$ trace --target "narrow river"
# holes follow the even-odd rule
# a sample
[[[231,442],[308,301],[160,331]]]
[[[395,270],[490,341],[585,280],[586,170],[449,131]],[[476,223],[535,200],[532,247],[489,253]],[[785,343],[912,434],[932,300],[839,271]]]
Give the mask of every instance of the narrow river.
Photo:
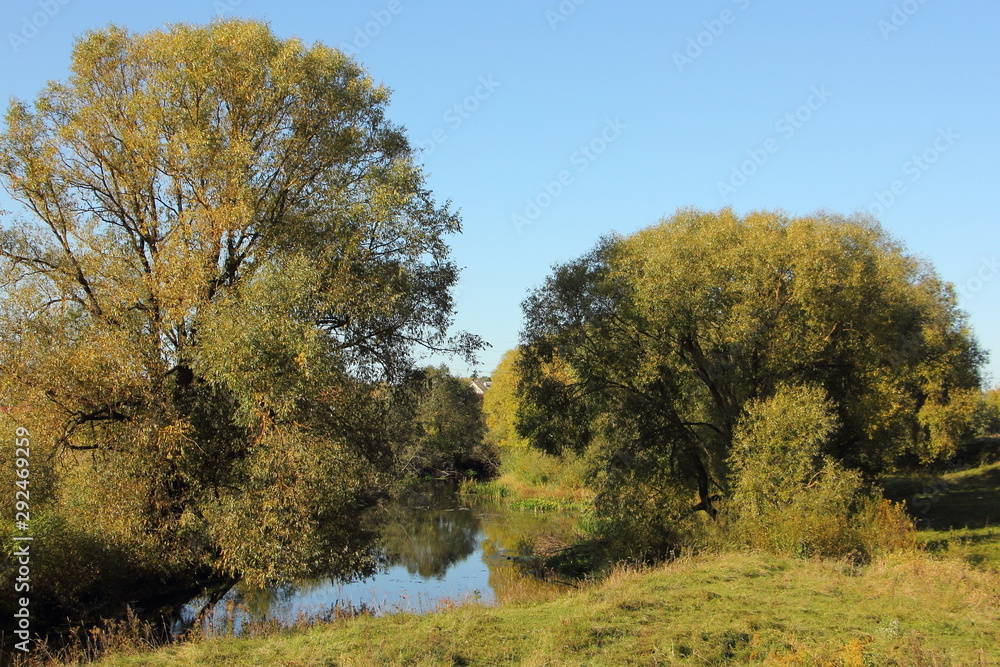
[[[376,614],[430,611],[444,604],[474,600],[486,603],[501,602],[516,589],[527,587],[561,587],[565,585],[543,582],[521,572],[516,559],[542,534],[569,541],[576,516],[564,512],[539,513],[516,511],[458,496],[455,486],[442,485],[408,493],[389,509],[391,518],[383,533],[382,548],[388,563],[388,569],[366,580],[344,584],[328,580],[303,581],[283,588],[256,590],[238,586],[228,592],[204,623],[206,633],[242,633],[251,626],[288,626],[328,616],[334,608],[364,608]],[[204,603],[203,597],[191,601],[182,612],[182,620],[189,624]]]

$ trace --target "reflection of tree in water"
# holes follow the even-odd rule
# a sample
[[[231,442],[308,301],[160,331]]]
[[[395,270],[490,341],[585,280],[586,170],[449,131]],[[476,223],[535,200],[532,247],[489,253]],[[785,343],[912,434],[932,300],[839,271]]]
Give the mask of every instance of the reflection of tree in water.
[[[262,588],[238,584],[234,591],[233,602],[247,617],[248,621],[262,621],[266,619],[273,613],[279,611],[280,607],[299,594],[314,589],[327,579],[301,579],[292,584]]]
[[[382,533],[382,545],[389,565],[403,565],[410,574],[417,574],[426,578],[433,577],[442,578],[449,567],[465,559],[475,551],[480,531],[480,522],[475,514],[458,504],[454,489],[447,487],[441,487],[414,494],[394,505]]]
[[[412,576],[443,580],[449,568],[474,554],[478,548],[489,571],[488,584],[496,600],[503,602],[525,599],[548,599],[567,591],[566,585],[536,579],[522,568],[520,556],[527,555],[539,535],[547,535],[567,543],[574,539],[575,514],[510,511],[504,504],[477,502],[472,497],[459,500],[453,486],[439,486],[406,495],[390,505],[383,530],[382,547],[388,565],[403,565]],[[301,611],[308,614],[323,612],[344,597],[328,578],[299,580],[288,586],[257,589],[239,584],[216,614],[216,629],[223,632],[238,614],[245,623],[263,622],[276,617],[285,623],[293,622]],[[390,595],[400,588],[398,582],[386,580],[374,585],[377,598]],[[304,606],[304,597],[317,589],[324,593]]]
[[[576,515],[571,513],[552,512],[540,513],[510,510],[485,503],[480,507],[476,507],[475,512],[481,519],[485,539],[483,545],[484,556],[491,557],[502,555],[520,556],[529,553],[536,539],[541,535],[549,535],[567,543],[574,540],[574,527],[576,523]]]
[[[567,586],[536,578],[524,570],[519,561],[519,557],[529,554],[537,538],[541,535],[547,535],[567,544],[574,539],[575,516],[567,513],[548,513],[518,512],[490,506],[486,504],[477,511],[483,518],[483,559],[489,566],[489,584],[497,601],[503,603],[521,599],[542,600],[552,599],[565,592]]]

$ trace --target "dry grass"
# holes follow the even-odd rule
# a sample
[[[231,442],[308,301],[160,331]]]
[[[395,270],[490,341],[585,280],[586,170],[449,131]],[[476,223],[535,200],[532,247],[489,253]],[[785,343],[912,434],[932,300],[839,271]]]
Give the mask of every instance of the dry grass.
[[[739,554],[685,558],[651,570],[617,568],[603,582],[550,599],[547,592],[498,607],[467,605],[423,616],[405,614],[340,622],[299,633],[284,633],[261,640],[223,639],[166,649],[150,655],[115,657],[107,665],[239,664],[244,665],[485,665],[508,664],[539,665],[776,664],[799,665],[985,665],[1000,662],[1000,578],[994,573],[974,569],[959,560],[938,560],[922,552],[887,556],[864,568],[844,562],[787,559]]]

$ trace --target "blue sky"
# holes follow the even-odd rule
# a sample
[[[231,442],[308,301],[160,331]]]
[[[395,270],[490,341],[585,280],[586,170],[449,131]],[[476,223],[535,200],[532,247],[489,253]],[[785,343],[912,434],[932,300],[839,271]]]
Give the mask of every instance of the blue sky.
[[[595,0],[492,3],[423,2],[412,0],[265,3],[260,0],[177,0],[167,3],[67,0],[9,0],[0,11],[3,94],[32,99],[46,80],[65,78],[73,37],[112,21],[142,31],[170,22],[205,22],[218,15],[266,18],[277,34],[344,48],[394,91],[389,114],[419,146],[432,191],[461,211],[465,232],[453,240],[455,258],[464,269],[457,297],[457,327],[480,334],[494,346],[481,355],[480,374],[490,372],[503,352],[517,343],[523,296],[546,277],[552,264],[578,256],[611,230],[628,234],[684,207],[783,210],[791,214],[871,212],[914,253],[930,260],[957,288],[981,343],[994,352],[989,371],[1000,382],[1000,239],[996,201],[1000,136],[998,129],[1000,43],[995,39],[1000,4],[981,0],[947,3],[942,0],[879,0],[803,3],[786,0],[714,0],[700,3],[602,2]],[[473,371],[457,360],[451,367],[460,374]]]

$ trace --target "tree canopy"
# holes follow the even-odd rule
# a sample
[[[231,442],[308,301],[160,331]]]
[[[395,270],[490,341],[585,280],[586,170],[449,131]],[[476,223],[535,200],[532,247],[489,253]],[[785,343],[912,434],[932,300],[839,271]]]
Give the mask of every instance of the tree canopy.
[[[984,360],[951,289],[927,263],[911,255],[873,221],[829,215],[790,217],[777,212],[757,212],[741,217],[727,209],[717,212],[685,210],[629,237],[606,237],[589,254],[560,266],[524,301],[518,429],[536,446],[548,451],[587,450],[595,464],[598,506],[628,516],[657,514],[662,523],[692,508],[690,498],[697,494],[697,507],[714,515],[716,501],[731,494],[733,435],[749,407],[769,399],[783,386],[808,386],[820,391],[837,425],[815,453],[870,476],[886,470],[905,456],[930,460],[950,454],[966,430],[979,396],[979,368]]]
[[[527,443],[516,431],[516,421],[520,402],[517,395],[518,378],[518,365],[520,357],[520,350],[515,348],[504,353],[491,377],[492,385],[483,397],[483,409],[489,434],[497,446],[503,450],[520,449],[526,447]]]
[[[398,438],[401,448],[399,458],[406,473],[413,476],[471,474],[491,475],[495,471],[497,463],[495,450],[484,441],[486,428],[481,397],[475,393],[467,380],[453,376],[445,365],[436,367],[431,366],[412,372],[400,388],[395,399],[397,420],[404,433]]]
[[[207,572],[262,582],[319,573],[347,576],[373,568],[372,526],[361,518],[385,489],[394,471],[384,387],[410,371],[413,346],[471,355],[482,343],[472,335],[448,337],[457,272],[445,238],[460,231],[459,217],[433,200],[402,129],[386,119],[389,91],[374,82],[356,62],[335,49],[276,37],[265,23],[221,19],[207,26],[176,25],[139,35],[114,26],[84,35],[75,45],[69,79],[50,83],[33,103],[12,101],[0,141],[0,181],[23,211],[5,221],[0,237],[0,392],[14,409],[0,418],[30,428],[36,448],[33,483],[51,483],[36,505],[101,544],[162,573]]]

